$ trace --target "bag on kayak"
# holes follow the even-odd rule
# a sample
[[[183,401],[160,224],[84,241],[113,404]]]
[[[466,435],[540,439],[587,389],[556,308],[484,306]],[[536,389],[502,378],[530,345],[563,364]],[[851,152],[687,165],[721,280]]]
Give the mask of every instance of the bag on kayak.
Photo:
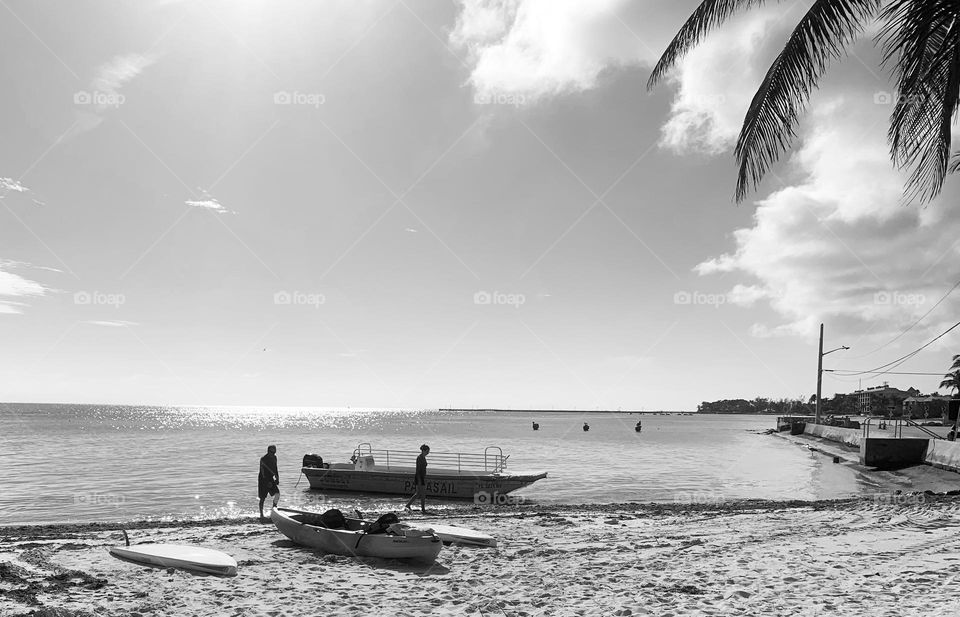
[[[386,533],[389,527],[394,524],[399,522],[399,517],[394,513],[390,512],[381,516],[367,529],[367,533],[372,534],[379,534]]]
[[[346,527],[346,518],[340,510],[336,509],[331,509],[320,515],[320,524],[325,527],[331,529],[342,529]]]

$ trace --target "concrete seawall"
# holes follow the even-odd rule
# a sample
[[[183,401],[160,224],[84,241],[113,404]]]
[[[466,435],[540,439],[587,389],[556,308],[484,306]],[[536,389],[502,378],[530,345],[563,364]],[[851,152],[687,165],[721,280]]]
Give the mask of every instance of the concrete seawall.
[[[808,423],[804,429],[804,434],[842,443],[850,446],[859,448],[861,443],[861,429],[852,429]]]
[[[930,441],[924,462],[933,466],[956,472],[960,472],[960,442],[952,442],[938,439]]]
[[[869,448],[862,447],[862,430],[852,429],[808,423],[803,430],[806,435],[844,444],[861,449],[860,460],[861,464],[883,467],[887,464],[907,464],[914,459],[917,464],[926,464],[943,469],[960,473],[960,441],[952,442],[941,439],[901,439],[871,438],[867,440]],[[927,441],[924,454],[922,441]]]

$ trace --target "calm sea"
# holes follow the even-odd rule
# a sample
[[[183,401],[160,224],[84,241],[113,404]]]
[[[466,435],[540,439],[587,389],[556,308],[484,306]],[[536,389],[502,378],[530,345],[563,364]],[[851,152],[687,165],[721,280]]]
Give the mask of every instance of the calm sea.
[[[485,446],[500,446],[509,457],[508,471],[548,471],[548,478],[515,493],[531,503],[619,503],[629,501],[708,501],[746,498],[815,499],[848,496],[870,490],[866,480],[845,466],[774,437],[757,433],[775,425],[773,417],[644,415],[642,433],[632,430],[638,415],[595,413],[590,414],[376,410],[277,409],[58,405],[0,405],[0,467],[4,480],[0,496],[0,524],[251,516],[257,509],[256,480],[259,459],[269,443],[278,445],[283,505],[317,508],[400,509],[402,497],[327,495],[309,489],[305,478],[297,485],[303,453],[318,453],[328,462],[345,462],[358,443],[369,442],[376,449],[414,450],[426,442],[435,451],[482,452]],[[541,425],[538,432],[530,430],[533,419]],[[592,430],[581,431],[585,419]]]

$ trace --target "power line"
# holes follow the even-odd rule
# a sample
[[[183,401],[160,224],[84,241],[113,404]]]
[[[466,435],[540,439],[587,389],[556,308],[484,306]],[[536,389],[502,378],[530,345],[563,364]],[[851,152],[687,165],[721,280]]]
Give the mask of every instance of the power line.
[[[936,376],[942,376],[945,374],[941,372],[906,372],[882,371],[877,371],[878,373],[896,375],[913,375]],[[841,372],[844,369],[824,369],[825,372],[837,373],[838,376],[845,376],[843,377],[853,376],[852,374],[848,374]],[[870,373],[874,371],[864,371]],[[854,374],[861,374],[862,372]]]
[[[951,289],[946,292],[931,308],[912,324],[892,339],[886,343],[866,354],[852,358],[848,358],[848,360],[854,360],[867,357],[888,346],[903,336],[917,325],[931,313],[955,290],[960,286],[960,280],[958,280]]]
[[[852,376],[870,374],[885,374],[892,373],[892,370],[896,368],[956,328],[960,325],[960,320],[958,322],[919,348],[893,361],[869,370],[850,372],[844,376]]]

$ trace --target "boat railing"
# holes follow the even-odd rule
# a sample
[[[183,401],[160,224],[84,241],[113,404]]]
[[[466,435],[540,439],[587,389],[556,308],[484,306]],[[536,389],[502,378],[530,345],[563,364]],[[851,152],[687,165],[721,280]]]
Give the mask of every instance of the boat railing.
[[[504,471],[507,463],[508,455],[503,455],[501,447],[491,446],[486,448],[483,454],[475,453],[442,452],[431,451],[428,457],[429,466],[442,469],[455,469],[459,472],[468,471],[483,471],[489,473],[496,473]],[[393,468],[414,468],[419,451],[405,451],[381,449],[373,449],[370,443],[360,443],[354,451],[352,460],[356,461],[365,456],[373,457],[375,466],[389,470]]]

